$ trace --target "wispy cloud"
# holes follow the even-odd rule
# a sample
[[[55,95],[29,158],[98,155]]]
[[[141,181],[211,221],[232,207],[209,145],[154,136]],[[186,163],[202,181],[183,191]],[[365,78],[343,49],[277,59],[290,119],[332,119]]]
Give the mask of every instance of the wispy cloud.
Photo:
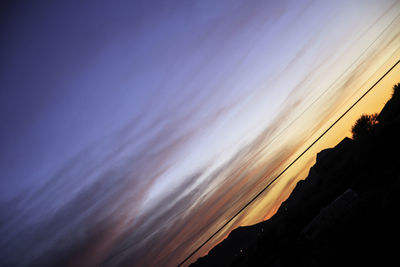
[[[399,9],[398,2],[389,1],[371,8],[361,4],[344,8],[343,2],[330,5],[315,1],[253,2],[233,1],[190,3],[176,1],[166,4],[129,4],[112,6],[90,1],[77,8],[71,4],[42,6],[33,4],[31,11],[17,5],[12,7],[13,12],[23,9],[24,18],[17,22],[10,14],[8,20],[10,31],[16,30],[6,43],[13,53],[7,54],[3,51],[10,75],[0,76],[0,86],[12,89],[1,98],[2,142],[6,143],[0,155],[2,195],[0,206],[0,263],[12,266],[69,264],[75,266],[106,265],[176,265],[233,215],[293,159],[312,136],[317,134],[354,92],[347,88],[354,88],[372,72],[375,66],[399,44],[399,30],[393,30],[332,87],[315,105],[309,106],[358,54],[347,52],[363,48],[382,28],[394,9]],[[269,217],[294,185],[297,176],[293,174],[286,180],[272,186],[267,192],[271,197],[260,218]],[[250,212],[245,211],[199,253],[206,251],[235,227],[252,221]],[[333,19],[338,14],[352,29],[345,28]],[[21,39],[39,50],[23,50]],[[374,25],[362,25],[370,22],[361,11],[375,18]],[[366,32],[365,39],[357,32]],[[361,14],[352,12],[357,8]]]

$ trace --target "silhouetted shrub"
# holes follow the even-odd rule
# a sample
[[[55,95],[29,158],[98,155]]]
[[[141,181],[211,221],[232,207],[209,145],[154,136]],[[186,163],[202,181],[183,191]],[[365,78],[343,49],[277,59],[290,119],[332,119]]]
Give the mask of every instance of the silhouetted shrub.
[[[353,140],[358,140],[368,136],[369,134],[377,123],[377,118],[378,114],[374,114],[370,115],[364,114],[359,118],[353,126],[352,129]]]

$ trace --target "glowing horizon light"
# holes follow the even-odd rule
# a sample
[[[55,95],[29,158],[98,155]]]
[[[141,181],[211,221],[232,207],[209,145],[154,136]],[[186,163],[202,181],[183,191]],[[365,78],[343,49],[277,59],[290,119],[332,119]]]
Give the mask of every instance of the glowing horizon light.
[[[115,4],[85,0],[60,3],[6,3],[1,11],[1,47],[0,104],[1,131],[0,146],[0,215],[7,219],[0,227],[4,240],[1,244],[0,265],[55,264],[55,259],[83,265],[150,265],[175,266],[213,233],[279,172],[382,73],[400,54],[400,1],[363,0],[326,2],[318,1],[261,1],[250,3],[241,0],[203,1],[195,3],[122,1]],[[250,224],[271,217],[299,179],[304,179],[318,149],[333,145],[349,133],[349,125],[363,111],[379,111],[388,95],[390,88],[377,93],[364,103],[295,166],[261,198],[233,221],[188,262],[205,253],[237,226]],[[399,77],[395,74],[384,80],[380,88],[386,88]]]

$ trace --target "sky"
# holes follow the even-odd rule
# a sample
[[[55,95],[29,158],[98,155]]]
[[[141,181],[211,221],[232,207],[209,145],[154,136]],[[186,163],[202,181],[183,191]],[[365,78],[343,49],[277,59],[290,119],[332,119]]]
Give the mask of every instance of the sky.
[[[222,225],[282,170],[400,57],[400,1],[389,0],[289,1],[234,0],[206,1],[107,1],[101,0],[43,1],[5,1],[0,8],[0,226],[0,265],[23,266],[31,265],[118,266],[175,266]],[[304,178],[318,151],[333,145],[349,134],[349,126],[363,111],[378,112],[389,96],[391,87],[400,77],[391,75],[384,83],[383,89],[366,102],[315,149],[269,189],[262,198],[239,216],[188,262],[203,255],[237,226],[253,224],[271,216],[290,192],[297,181]]]

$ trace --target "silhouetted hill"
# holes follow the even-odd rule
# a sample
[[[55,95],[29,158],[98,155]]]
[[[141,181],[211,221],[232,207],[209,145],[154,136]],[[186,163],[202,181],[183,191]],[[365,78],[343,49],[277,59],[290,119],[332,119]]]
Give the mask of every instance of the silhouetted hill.
[[[367,136],[356,141],[346,138],[333,148],[318,152],[316,164],[310,169],[308,177],[298,183],[288,199],[281,206],[278,211],[271,219],[252,226],[236,228],[226,239],[211,250],[207,256],[198,259],[192,266],[336,266],[340,265],[365,266],[388,266],[397,261],[397,245],[400,235],[400,220],[397,214],[400,209],[400,94],[394,94],[377,118],[378,122]]]

